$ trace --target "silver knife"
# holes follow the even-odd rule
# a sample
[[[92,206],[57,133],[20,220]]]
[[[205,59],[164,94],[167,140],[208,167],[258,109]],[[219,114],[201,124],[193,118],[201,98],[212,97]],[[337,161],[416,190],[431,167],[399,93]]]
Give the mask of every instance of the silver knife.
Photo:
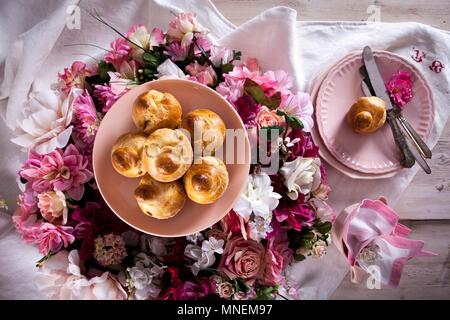
[[[415,162],[415,158],[410,149],[403,134],[400,129],[396,120],[395,110],[386,91],[385,85],[377,66],[371,49],[370,47],[366,46],[363,51],[363,59],[369,78],[371,84],[376,96],[385,101],[387,113],[387,119],[393,134],[394,140],[400,151],[400,162],[404,168],[411,168]]]
[[[414,138],[411,133],[402,121],[398,118],[396,119],[399,120],[403,130],[409,139],[406,140],[409,147],[413,155],[421,167],[427,174],[431,174],[431,169],[425,159],[425,155],[422,155],[421,149]],[[361,82],[361,88],[365,96],[372,96],[372,93],[370,89],[368,84],[366,82],[364,78]],[[413,142],[416,148],[415,149],[411,143],[412,142]]]

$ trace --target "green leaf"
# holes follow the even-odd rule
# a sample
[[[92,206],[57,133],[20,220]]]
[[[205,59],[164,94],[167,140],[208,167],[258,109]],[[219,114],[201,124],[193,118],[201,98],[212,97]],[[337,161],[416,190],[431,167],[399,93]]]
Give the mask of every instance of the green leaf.
[[[294,129],[303,129],[303,123],[296,117],[288,114],[280,110],[277,110],[277,114],[284,117],[289,126]]]
[[[251,79],[247,78],[244,83],[244,94],[252,96],[254,100],[258,103],[267,107],[273,110],[279,107],[281,100],[281,93],[278,92],[270,97],[266,95],[262,87]]]
[[[232,60],[234,61],[235,60],[240,60],[241,58],[241,53],[242,52],[233,50],[233,56]]]
[[[244,280],[240,278],[236,278],[234,282],[235,286],[238,290],[239,291],[243,291],[241,292],[247,293],[250,289],[250,287],[246,284]]]
[[[314,225],[314,226],[317,230],[318,231],[323,235],[329,233],[332,227],[332,223],[328,221],[324,222],[319,222]]]
[[[232,63],[226,63],[228,64],[223,64],[221,67],[222,72],[225,73],[231,72],[233,70],[234,66]]]
[[[280,126],[276,125],[275,126],[271,126],[263,127],[260,129],[260,133],[262,130],[262,134],[266,136],[268,141],[270,141],[272,136],[272,131],[278,131],[277,134],[278,134],[277,137],[284,131],[284,128]]]
[[[160,63],[160,59],[155,55],[151,53],[147,52],[145,52],[142,57],[143,60],[145,64],[151,67],[152,67],[156,68]]]
[[[98,70],[99,80],[102,84],[103,83],[109,82],[110,78],[108,74],[109,71],[115,71],[115,70],[112,64],[105,62],[107,61],[101,60],[98,65]]]
[[[272,294],[277,292],[277,287],[263,287],[258,290],[257,290],[255,299],[258,300],[273,300],[274,298]]]

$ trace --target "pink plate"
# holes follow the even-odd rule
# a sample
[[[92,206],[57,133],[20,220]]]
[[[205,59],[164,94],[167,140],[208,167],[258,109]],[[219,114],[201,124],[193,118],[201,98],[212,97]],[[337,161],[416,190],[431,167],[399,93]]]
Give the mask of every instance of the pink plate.
[[[364,96],[361,89],[361,83],[362,77],[359,72],[359,68],[362,64],[362,59],[360,51],[348,55],[330,69],[322,84],[317,97],[315,114],[320,135],[326,147],[333,157],[344,165],[352,169],[363,173],[380,174],[395,172],[402,168],[398,159],[398,150],[394,142],[390,129],[387,124],[373,134],[367,135],[362,135],[354,133],[346,121],[346,115],[349,108],[359,97]],[[401,70],[409,71],[412,76],[414,97],[405,107],[403,113],[408,120],[422,138],[426,141],[433,125],[434,107],[431,91],[423,77],[415,67],[401,57],[385,51],[375,51],[375,57],[383,79],[387,82],[392,74]]]
[[[396,171],[382,174],[378,174],[364,173],[354,170],[344,165],[335,159],[327,149],[322,140],[318,131],[316,122],[311,131],[312,136],[315,144],[319,147],[319,154],[322,160],[326,162],[337,170],[351,178],[356,179],[362,179],[367,180],[387,178],[394,176],[398,172]],[[316,105],[317,95],[325,77],[328,74],[329,68],[324,72],[323,72],[315,79],[313,87],[310,92],[313,105]]]
[[[250,166],[250,150],[248,138],[245,134],[244,143],[237,143],[237,137],[232,141],[226,138],[224,145],[224,155],[228,146],[234,146],[234,151],[240,161],[226,164],[229,175],[229,185],[224,195],[213,204],[205,205],[196,204],[188,200],[183,208],[175,217],[165,220],[158,220],[144,214],[139,208],[134,196],[134,191],[139,182],[139,178],[134,179],[123,177],[113,169],[110,158],[111,148],[118,137],[124,133],[137,130],[131,118],[131,111],[134,100],[143,92],[153,89],[173,94],[181,103],[184,114],[198,108],[207,108],[217,113],[225,122],[227,129],[240,129],[245,132],[244,126],[239,116],[231,105],[219,94],[206,86],[187,80],[170,79],[172,80],[157,80],[143,84],[131,90],[119,99],[105,116],[102,121],[96,136],[93,151],[93,165],[95,178],[99,189],[105,201],[118,217],[131,226],[143,232],[159,236],[170,237],[183,236],[201,231],[211,226],[222,219],[229,211],[243,190],[246,184]]]

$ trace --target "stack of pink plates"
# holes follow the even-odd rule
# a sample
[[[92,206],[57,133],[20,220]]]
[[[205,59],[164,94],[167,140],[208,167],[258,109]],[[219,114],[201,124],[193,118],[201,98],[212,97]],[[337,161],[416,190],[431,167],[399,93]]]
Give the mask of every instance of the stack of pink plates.
[[[316,143],[320,148],[320,156],[333,167],[352,178],[359,179],[374,179],[387,178],[393,176],[402,168],[399,162],[399,152],[395,144],[390,127],[386,124],[373,134],[363,135],[355,133],[346,121],[346,114],[353,103],[360,97],[364,96],[361,87],[362,77],[359,72],[359,68],[363,64],[361,52],[352,52],[343,58],[319,76],[311,93],[315,109],[315,124],[312,134]],[[406,71],[410,72],[413,84],[413,99],[403,107],[403,115],[426,142],[431,131],[434,115],[434,108],[431,90],[421,73],[410,63],[401,57],[392,53],[384,51],[375,51],[374,55],[382,76],[386,83],[393,74],[399,71]]]

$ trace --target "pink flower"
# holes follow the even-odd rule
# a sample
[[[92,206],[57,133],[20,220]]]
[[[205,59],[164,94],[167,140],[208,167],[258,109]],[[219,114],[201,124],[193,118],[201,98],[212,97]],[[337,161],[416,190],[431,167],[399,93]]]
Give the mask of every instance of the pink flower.
[[[231,298],[234,295],[235,291],[233,285],[229,282],[224,281],[226,282],[221,282],[221,283],[217,285],[217,289],[216,289],[218,293],[220,298],[227,299]]]
[[[229,63],[233,58],[233,51],[225,47],[217,46],[212,46],[210,49],[210,60],[214,66],[219,67],[220,65]]]
[[[72,243],[74,242],[75,238],[72,234],[73,228],[66,226],[56,226],[50,223],[42,223],[39,230],[39,235],[37,240],[39,244],[39,249],[40,253],[46,255],[50,252],[54,253],[60,251],[63,247],[66,248]]]
[[[205,85],[213,85],[217,79],[217,76],[214,70],[209,64],[201,65],[196,61],[195,62],[190,64],[191,65],[186,66],[186,70],[188,71],[191,76],[187,79],[198,82]]]
[[[80,200],[84,192],[84,184],[88,182],[93,176],[92,172],[87,169],[88,163],[87,157],[81,155],[75,146],[71,144],[64,150],[58,149],[46,155],[39,155],[34,152],[30,152],[28,160],[22,165],[22,169],[19,173],[21,177],[27,180],[33,190],[37,192],[42,192],[54,190],[66,191],[69,196],[75,200]]]
[[[169,29],[167,33],[169,37],[175,40],[181,41],[181,44],[185,47],[189,47],[195,34],[206,34],[207,30],[200,24],[198,22],[195,15],[191,13],[181,13],[176,16],[176,18],[169,23]]]
[[[208,279],[206,279],[197,284],[193,282],[189,281],[184,282],[180,287],[178,287],[174,294],[174,300],[193,300],[204,299],[209,295],[213,294],[213,287],[211,283]]]
[[[49,191],[38,194],[38,206],[43,217],[45,219],[50,222],[54,222],[55,220],[62,219],[62,223],[64,226],[67,222],[68,216],[68,210],[64,193],[58,190],[54,191]]]
[[[102,112],[107,112],[118,99],[125,93],[129,90],[129,85],[131,80],[123,78],[120,73],[109,72],[110,80],[110,84],[100,85],[95,85],[94,96],[100,100],[103,105]]]
[[[277,70],[275,71],[268,71],[264,73],[264,77],[265,76],[272,81],[276,81],[276,86],[274,87],[274,91],[280,92],[283,94],[287,94],[291,92],[289,91],[292,87],[293,81],[291,76],[283,70]]]
[[[170,57],[172,61],[182,61],[186,59],[188,55],[189,51],[189,47],[184,46],[179,42],[174,41],[166,46],[166,50],[163,52]]]
[[[312,128],[314,123],[312,118],[313,108],[311,100],[309,94],[301,92],[299,92],[295,95],[291,93],[290,94],[282,95],[282,100],[279,109],[288,114],[294,116],[302,122],[303,126],[303,131],[310,132]]]
[[[261,108],[261,105],[256,103],[252,97],[248,95],[239,98],[235,101],[234,105],[238,113],[247,129],[257,126],[256,120],[257,116],[260,112]]]
[[[24,208],[19,206],[16,210],[12,218],[13,223],[17,231],[21,234],[22,238],[26,243],[33,244],[37,243],[38,239],[40,225],[40,221],[37,219],[37,215],[29,212]]]
[[[143,63],[142,56],[145,51],[151,51],[153,47],[163,44],[165,42],[164,35],[161,29],[154,28],[150,34],[147,29],[144,25],[135,25],[127,32],[126,36],[131,42],[127,43],[131,48],[131,55],[134,61],[135,60]]]
[[[303,204],[303,195],[299,193],[299,198],[294,201],[284,201],[273,211],[276,218],[279,222],[286,222],[289,227],[294,229],[300,232],[303,226],[311,226],[314,220],[315,216],[314,212],[308,206]]]
[[[91,97],[87,91],[80,95],[76,98],[73,104],[73,111],[72,124],[74,125],[73,136],[74,140],[80,141],[86,146],[92,146],[100,123],[100,120],[98,115],[93,101]]]
[[[80,61],[74,61],[70,68],[65,68],[63,73],[58,73],[58,77],[59,81],[60,89],[65,95],[68,95],[72,88],[76,88],[85,89],[85,78],[93,74],[93,70],[87,68],[86,64]]]
[[[27,212],[34,213],[38,210],[38,206],[37,205],[38,201],[37,197],[37,193],[29,188],[26,189],[28,190],[26,190],[18,196],[18,200],[19,206]]]
[[[110,233],[104,236],[98,236],[95,240],[95,246],[94,257],[100,265],[105,266],[120,264],[125,257],[127,256],[127,252],[125,247],[125,243],[122,237],[113,233]]]
[[[122,62],[129,60],[130,56],[131,48],[128,41],[125,39],[121,37],[119,37],[110,44],[110,46],[111,50],[105,55],[105,61],[110,63],[118,70]]]
[[[298,157],[315,158],[319,157],[318,151],[319,149],[314,143],[311,136],[307,133],[304,132],[300,129],[294,129],[289,132],[287,136],[290,140],[292,144],[292,146],[287,147],[287,150],[291,152],[290,158],[287,160],[291,161],[294,160]]]
[[[221,259],[218,269],[219,272],[227,276],[232,280],[236,278],[243,278],[249,285],[253,284],[255,280],[260,278],[264,271],[264,262],[265,250],[261,243],[251,240],[245,240],[241,237],[236,237],[229,240],[227,243],[223,253]]]
[[[413,99],[412,90],[412,85],[411,76],[409,72],[405,71],[399,71],[398,73],[394,74],[386,85],[387,90],[391,98],[396,105],[401,108],[407,103]]]
[[[283,270],[292,262],[293,256],[293,251],[289,247],[289,241],[286,236],[282,239],[278,239],[276,240],[273,238],[269,240],[267,245],[266,252],[266,267],[264,273],[263,281],[265,285],[270,286],[274,286],[283,282],[284,278],[282,274]]]
[[[271,110],[265,106],[262,106],[259,113],[257,115],[255,120],[257,125],[259,129],[264,127],[275,126],[279,126],[283,125],[284,121],[283,117],[277,115],[275,110]]]

